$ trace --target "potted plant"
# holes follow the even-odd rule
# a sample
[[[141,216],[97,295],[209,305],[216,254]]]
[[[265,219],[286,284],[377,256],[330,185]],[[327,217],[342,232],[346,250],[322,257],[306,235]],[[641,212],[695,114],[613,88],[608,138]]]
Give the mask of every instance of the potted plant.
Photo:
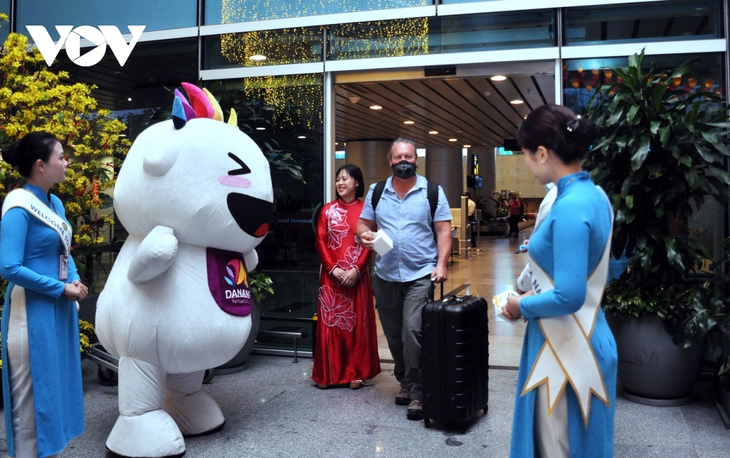
[[[717,329],[717,319],[728,310],[721,295],[712,295],[697,276],[704,261],[710,257],[706,248],[688,230],[688,218],[709,199],[727,203],[730,175],[724,169],[729,154],[725,138],[730,127],[727,104],[717,94],[685,90],[675,82],[689,76],[697,61],[690,60],[672,71],[659,71],[653,62],[648,72],[642,69],[644,51],[629,57],[627,68],[613,69],[616,80],[601,87],[590,101],[586,115],[594,121],[600,130],[600,136],[587,156],[583,167],[591,171],[593,180],[605,190],[611,200],[615,214],[612,253],[615,258],[628,257],[628,268],[607,286],[604,307],[617,340],[619,356],[619,378],[625,391],[641,398],[666,400],[685,397],[699,374],[702,340]],[[671,340],[675,343],[649,349],[650,345]],[[708,341],[710,347],[717,344],[717,338]],[[658,361],[664,356],[670,359],[666,364]],[[688,371],[687,377],[676,377],[683,371]],[[678,362],[679,356],[686,356],[688,361]],[[708,354],[717,353],[717,348],[710,348]],[[666,388],[664,382],[678,385]]]

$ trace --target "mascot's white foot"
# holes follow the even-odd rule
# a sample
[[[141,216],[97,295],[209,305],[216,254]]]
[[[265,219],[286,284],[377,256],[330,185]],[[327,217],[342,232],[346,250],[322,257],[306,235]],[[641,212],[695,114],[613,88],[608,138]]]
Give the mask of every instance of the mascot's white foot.
[[[185,446],[182,434],[176,423],[169,414],[162,410],[156,410],[135,416],[119,416],[112,431],[107,440],[106,445],[111,452],[124,457],[181,457],[185,451]]]
[[[174,419],[162,407],[163,391],[166,379],[164,371],[157,365],[123,355],[119,360],[119,416],[106,444],[110,451],[124,457],[135,457],[156,458],[181,456],[185,451],[183,435]]]
[[[225,422],[225,418],[219,406],[207,393],[199,391],[202,385],[203,371],[189,374],[168,374],[164,388],[163,409],[169,413],[185,436],[196,435],[214,432],[222,428]]]

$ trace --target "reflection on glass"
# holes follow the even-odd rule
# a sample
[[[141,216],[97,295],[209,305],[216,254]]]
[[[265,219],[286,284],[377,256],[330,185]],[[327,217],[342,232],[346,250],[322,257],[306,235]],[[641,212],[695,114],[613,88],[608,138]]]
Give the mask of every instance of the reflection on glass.
[[[235,23],[253,21],[313,16],[317,16],[325,14],[350,13],[364,11],[383,10],[396,8],[432,5],[432,0],[341,0],[337,1],[315,0],[205,0],[205,24]]]
[[[590,100],[604,85],[608,94],[613,94],[610,88],[610,84],[619,80],[619,76],[612,69],[627,66],[627,58],[611,58],[609,59],[587,59],[565,60],[563,65],[564,104],[580,115],[586,112]],[[700,64],[694,69],[695,75],[674,76],[668,84],[668,90],[676,92],[678,97],[688,93],[701,91],[713,93],[725,98],[724,83],[721,54],[699,54]],[[674,69],[689,59],[684,55],[648,56],[644,62],[647,66],[645,70],[648,78],[653,72],[649,66],[656,63],[656,72]],[[664,74],[661,80],[665,82],[670,75]]]
[[[95,0],[23,0],[16,2],[17,31],[27,35],[25,25],[42,25],[52,31],[52,36],[56,41],[54,25],[91,25],[89,26],[108,25],[117,26],[123,33],[127,33],[127,25],[146,25],[145,32],[197,26],[198,6],[197,0],[126,0],[122,2],[114,2]],[[2,6],[5,1],[0,1],[0,11],[3,11]]]
[[[721,2],[716,0],[701,1],[693,0],[662,1],[659,7],[654,3],[591,7],[571,8],[565,9],[565,45],[576,45],[618,43],[637,41],[654,41],[712,39],[721,37]]]
[[[420,18],[332,25],[328,27],[329,50],[328,59],[337,60],[451,53],[525,48],[555,45],[554,29],[555,15],[554,10],[535,10],[537,11]]]
[[[301,28],[259,31],[204,37],[204,69],[238,67],[248,67],[316,62],[322,62],[322,42],[323,32],[321,27]]]
[[[239,121],[239,128],[252,138],[263,151],[270,163],[274,193],[274,220],[269,233],[257,249],[259,264],[256,270],[272,277],[275,294],[261,301],[261,329],[305,332],[307,337],[298,341],[298,350],[310,351],[312,344],[312,317],[316,311],[320,260],[314,248],[314,236],[312,221],[314,208],[323,200],[323,88],[322,75],[294,75],[209,82],[206,86],[214,95],[225,112],[235,108]],[[256,348],[292,350],[294,346],[293,338],[282,338],[270,335],[260,338]],[[298,168],[301,172],[301,179],[291,172]]]

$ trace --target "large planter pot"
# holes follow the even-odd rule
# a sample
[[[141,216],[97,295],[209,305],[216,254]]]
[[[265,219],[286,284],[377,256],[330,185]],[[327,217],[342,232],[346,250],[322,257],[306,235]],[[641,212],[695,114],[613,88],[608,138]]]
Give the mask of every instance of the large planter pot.
[[[689,403],[691,399],[690,392],[700,373],[702,366],[702,342],[695,342],[690,348],[682,348],[674,344],[664,328],[662,319],[657,316],[631,317],[619,317],[606,313],[607,320],[616,340],[618,352],[618,377],[624,391],[623,396],[630,401],[655,406],[674,406]]]
[[[254,300],[251,316],[252,322],[251,331],[247,341],[237,355],[235,356],[229,361],[220,366],[216,367],[214,371],[216,375],[221,374],[229,374],[239,372],[245,368],[244,364],[251,351],[256,339],[260,325],[261,309],[259,303]]]

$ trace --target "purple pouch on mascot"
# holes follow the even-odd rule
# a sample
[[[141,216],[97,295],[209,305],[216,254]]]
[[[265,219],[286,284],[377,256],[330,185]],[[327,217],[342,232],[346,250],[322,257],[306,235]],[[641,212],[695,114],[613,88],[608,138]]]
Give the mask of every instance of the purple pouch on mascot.
[[[224,312],[236,316],[247,316],[251,314],[253,303],[251,292],[248,282],[248,276],[243,255],[240,253],[212,248],[206,248],[207,273],[210,292],[218,305]]]

